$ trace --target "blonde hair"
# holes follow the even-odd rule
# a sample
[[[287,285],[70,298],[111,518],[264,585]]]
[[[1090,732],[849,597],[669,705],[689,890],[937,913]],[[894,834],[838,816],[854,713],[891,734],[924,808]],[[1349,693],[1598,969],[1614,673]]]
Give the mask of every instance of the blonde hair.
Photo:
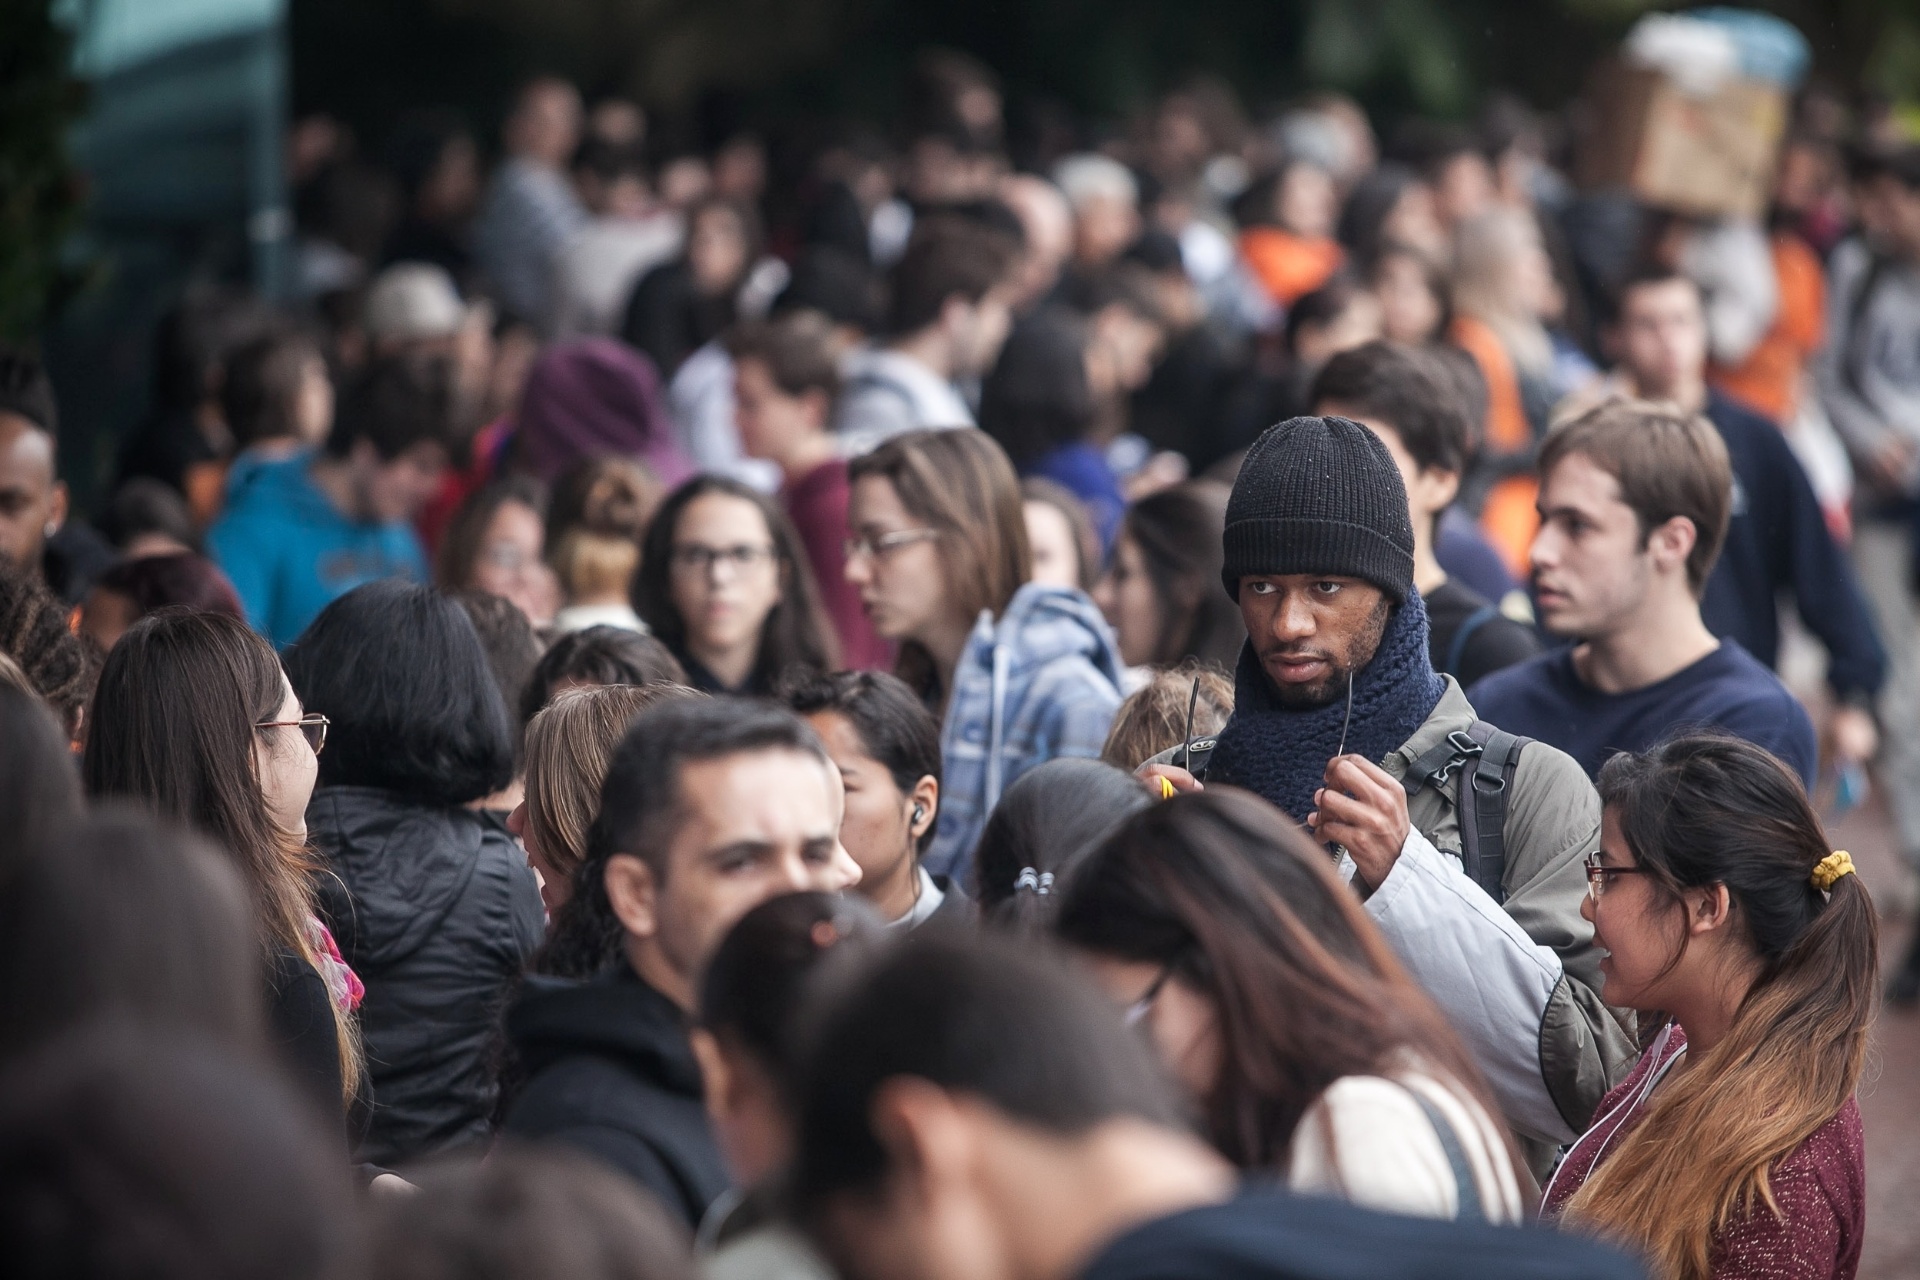
[[[1190,701],[1194,709],[1192,731],[1195,737],[1211,736],[1223,730],[1235,707],[1234,687],[1230,677],[1213,665],[1190,661],[1178,667],[1155,671],[1147,683],[1126,698],[1118,709],[1100,759],[1129,772],[1158,754],[1183,743],[1187,730],[1187,713]],[[1196,681],[1199,687],[1197,700],[1193,699]]]
[[[1538,228],[1529,214],[1509,209],[1492,209],[1462,221],[1454,237],[1453,309],[1479,319],[1496,332],[1516,365],[1533,375],[1549,370],[1553,359],[1551,341],[1539,316],[1530,314],[1515,293],[1513,283],[1517,260],[1530,249],[1546,252]]]
[[[643,466],[626,458],[604,458],[587,463],[566,477],[555,491],[549,527],[549,561],[570,603],[626,593],[640,562],[640,541],[663,496],[662,486]]]
[[[534,716],[527,728],[525,797],[527,834],[551,867],[569,878],[584,859],[587,833],[595,817],[610,757],[636,714],[659,698],[665,685],[615,685],[565,690]]]

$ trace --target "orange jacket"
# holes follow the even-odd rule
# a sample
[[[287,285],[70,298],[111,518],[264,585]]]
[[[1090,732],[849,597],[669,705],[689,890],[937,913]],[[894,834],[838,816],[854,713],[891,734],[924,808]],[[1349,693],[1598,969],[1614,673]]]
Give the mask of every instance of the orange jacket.
[[[1344,262],[1344,251],[1337,241],[1326,237],[1302,237],[1276,227],[1255,227],[1242,231],[1239,242],[1240,251],[1249,268],[1269,295],[1282,307],[1290,306],[1300,297],[1322,286]]]
[[[1771,238],[1771,256],[1778,284],[1779,307],[1772,325],[1745,359],[1734,366],[1717,365],[1709,370],[1709,381],[1720,390],[1784,424],[1795,412],[1801,374],[1822,344],[1824,336],[1824,274],[1818,256],[1801,238],[1789,232],[1778,232]]]

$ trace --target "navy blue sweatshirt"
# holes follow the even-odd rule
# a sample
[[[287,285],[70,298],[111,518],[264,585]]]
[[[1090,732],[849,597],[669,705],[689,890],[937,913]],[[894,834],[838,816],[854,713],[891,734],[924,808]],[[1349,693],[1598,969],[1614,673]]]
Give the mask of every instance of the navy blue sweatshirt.
[[[1765,666],[1776,666],[1779,639],[1777,595],[1791,590],[1800,618],[1830,651],[1829,682],[1841,700],[1866,698],[1878,691],[1884,675],[1885,654],[1846,556],[1835,543],[1805,472],[1782,432],[1771,421],[1737,401],[1712,390],[1705,411],[1728,447],[1735,479],[1733,509],[1725,545],[1710,576],[1702,603],[1702,620],[1716,636],[1733,638]]]
[[[1796,772],[1811,790],[1817,772],[1817,742],[1807,712],[1772,672],[1728,638],[1715,651],[1653,685],[1617,694],[1602,693],[1583,683],[1574,667],[1572,646],[1552,650],[1483,678],[1468,691],[1468,698],[1481,718],[1507,731],[1549,743],[1573,756],[1591,777],[1616,752],[1642,752],[1668,738],[1692,729],[1715,729],[1743,738],[1772,752]]]

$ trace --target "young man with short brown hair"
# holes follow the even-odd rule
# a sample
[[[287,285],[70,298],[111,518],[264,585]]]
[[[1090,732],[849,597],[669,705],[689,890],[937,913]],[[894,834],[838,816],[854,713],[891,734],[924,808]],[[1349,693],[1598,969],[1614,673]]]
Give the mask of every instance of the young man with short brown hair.
[[[1732,500],[1732,475],[1726,446],[1705,418],[1669,407],[1619,399],[1600,406],[1549,435],[1539,459],[1541,525],[1531,549],[1535,603],[1544,629],[1577,642],[1482,679],[1468,694],[1479,713],[1508,731],[1559,745],[1593,775],[1613,753],[1643,751],[1683,728],[1712,727],[1743,737],[1777,754],[1811,786],[1818,760],[1813,729],[1806,712],[1773,674],[1731,639],[1717,640],[1701,619],[1700,598],[1725,537]]]

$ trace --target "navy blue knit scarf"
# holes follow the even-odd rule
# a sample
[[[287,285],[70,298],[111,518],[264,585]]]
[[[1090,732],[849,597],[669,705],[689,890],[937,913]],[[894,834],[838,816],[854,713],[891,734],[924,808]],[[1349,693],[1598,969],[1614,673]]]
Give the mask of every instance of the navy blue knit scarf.
[[[1250,643],[1244,645],[1236,668],[1236,710],[1219,740],[1208,767],[1208,778],[1250,789],[1302,822],[1313,809],[1313,794],[1322,786],[1325,767],[1339,749],[1346,709],[1345,687],[1329,706],[1298,711],[1282,706]],[[1346,735],[1347,752],[1379,762],[1406,742],[1432,712],[1445,690],[1445,679],[1434,671],[1429,658],[1427,613],[1417,590],[1412,590],[1404,604],[1392,610],[1382,641],[1372,661],[1354,676],[1352,719]]]

